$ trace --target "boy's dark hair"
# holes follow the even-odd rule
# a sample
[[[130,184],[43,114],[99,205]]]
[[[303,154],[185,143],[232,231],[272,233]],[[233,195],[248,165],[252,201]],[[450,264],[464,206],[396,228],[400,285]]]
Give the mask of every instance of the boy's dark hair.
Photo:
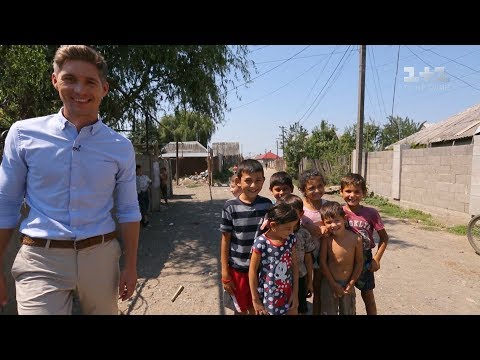
[[[325,184],[325,180],[323,176],[319,171],[315,170],[307,170],[302,173],[301,174],[299,178],[299,183],[298,187],[301,192],[305,194],[306,186],[307,183],[310,178],[315,177],[320,177],[322,182],[324,186]]]
[[[298,220],[298,215],[296,211],[293,206],[284,202],[280,201],[275,204],[267,213],[267,219],[270,221],[274,221],[279,224],[283,224],[297,220]]]
[[[264,170],[262,165],[259,161],[252,159],[246,159],[241,162],[238,166],[238,168],[236,174],[239,179],[241,179],[242,175],[244,172],[248,174],[250,174],[258,172],[262,172],[262,176],[264,176]]]
[[[280,171],[271,175],[269,188],[271,191],[274,186],[282,185],[286,185],[289,186],[292,190],[292,192],[294,188],[291,176],[287,173],[284,171]]]
[[[337,216],[345,217],[346,214],[342,206],[338,202],[334,201],[330,201],[326,203],[320,208],[320,212],[322,219],[322,220],[335,218]]]
[[[136,164],[136,169],[142,168],[140,167],[142,166],[138,164],[137,166]]]
[[[341,178],[340,189],[343,190],[346,186],[353,185],[361,188],[364,194],[366,195],[367,193],[366,181],[365,180],[360,174],[352,173],[348,173],[348,174]]]
[[[301,212],[303,211],[303,203],[302,199],[298,196],[293,194],[286,194],[279,200],[276,202],[282,202],[286,203],[290,205],[295,209]]]

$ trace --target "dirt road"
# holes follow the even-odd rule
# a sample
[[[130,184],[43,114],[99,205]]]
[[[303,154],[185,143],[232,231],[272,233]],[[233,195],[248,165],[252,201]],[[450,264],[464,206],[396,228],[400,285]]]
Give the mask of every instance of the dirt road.
[[[231,197],[227,187],[211,187],[212,201],[208,186],[189,188],[175,186],[170,208],[162,205],[161,211],[153,215],[151,228],[142,230],[139,251],[139,281],[137,290],[131,300],[120,304],[120,308],[124,314],[163,314],[202,315],[225,314],[221,302],[222,288],[220,282],[219,250],[220,238],[219,227],[222,207],[226,199]],[[391,240],[382,260],[381,268],[376,274],[376,285],[375,294],[379,314],[480,314],[480,256],[476,255],[465,237],[454,235],[441,231],[432,232],[421,229],[421,225],[408,223],[398,219],[382,216]],[[357,314],[366,314],[360,295],[357,290]],[[263,196],[271,197],[268,190],[268,180],[273,171],[269,169],[266,174],[267,180],[262,191]],[[181,285],[184,289],[173,303],[171,299]],[[339,197],[326,195],[325,198],[340,201]]]

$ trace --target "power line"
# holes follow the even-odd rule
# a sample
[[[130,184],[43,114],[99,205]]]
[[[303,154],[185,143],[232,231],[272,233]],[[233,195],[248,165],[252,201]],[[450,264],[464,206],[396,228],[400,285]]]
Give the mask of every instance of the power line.
[[[292,83],[311,70],[315,67],[319,65],[323,60],[321,60],[309,68],[304,72],[292,80],[284,84],[278,88],[271,92],[261,97],[244,104],[238,106],[231,109],[232,110],[240,108],[246,106],[255,102],[263,99],[273,94]]]
[[[470,87],[478,91],[480,91],[480,89],[476,87],[465,81],[459,77],[456,76],[449,72],[445,71],[444,73],[449,75],[464,83]],[[407,46],[406,46],[408,50],[424,63],[430,67],[434,67],[428,63],[419,56],[414,52]]]
[[[480,72],[480,70],[475,69],[469,66],[459,62],[454,59],[449,58],[440,54],[429,49],[424,49],[422,46],[416,45],[423,50],[432,52],[433,53],[438,56],[446,59],[450,61],[448,62],[453,62],[457,64],[465,67],[475,72]],[[478,49],[473,52],[480,51],[480,49]],[[463,57],[463,56],[459,57],[456,59]]]
[[[395,101],[396,83],[398,72],[399,59],[400,51],[400,45],[398,46],[397,59],[397,63],[395,76],[393,92],[392,107],[391,116],[392,121],[393,119],[394,105]],[[398,140],[399,142],[401,138],[400,133],[400,122],[398,122]]]
[[[309,45],[305,47],[300,51],[295,54],[291,57],[286,60],[280,64],[266,71],[244,83],[234,87],[234,88],[227,90],[226,94],[227,93],[238,88],[242,86],[244,86],[250,83],[254,80],[259,78],[274,70],[287,62],[294,58],[299,54],[306,50],[306,49],[310,47],[310,45]]]
[[[344,53],[344,51],[338,51],[340,52],[335,52],[320,54],[308,55],[294,58],[297,59],[304,59],[313,57],[326,56],[330,56],[333,54],[337,54]],[[259,62],[255,62],[256,65],[270,63],[274,62],[278,62],[286,60],[287,59],[280,59],[276,60],[271,60]]]
[[[308,118],[318,106],[320,102],[321,101],[317,101],[323,91],[329,82],[332,77],[335,73],[337,69],[340,65],[347,53],[349,48],[352,46],[350,44],[342,57],[339,61],[329,77],[325,83],[325,84],[319,92],[310,106],[306,111],[304,114],[298,121],[301,124],[302,119],[306,116],[306,114],[310,111],[309,115],[303,121],[303,122],[308,119]],[[317,103],[314,107],[315,101]],[[313,107],[311,111],[309,110]]]
[[[380,97],[383,106],[383,110],[384,112],[386,117],[388,116],[387,113],[385,103],[383,97],[383,93],[381,90],[380,82],[380,78],[378,73],[378,69],[376,66],[376,64],[374,52],[373,48],[370,49],[371,56],[373,60],[374,70],[374,79],[376,73],[376,78],[377,80]]]
[[[341,65],[337,72],[335,72],[334,77],[330,83],[328,85],[325,92],[322,94],[314,108],[311,110],[307,117],[308,118],[303,121],[309,120],[308,119],[314,111],[319,105],[321,101],[325,98],[328,93],[328,92],[333,86],[341,74],[343,69],[350,59],[352,54],[357,51],[357,50],[353,48],[348,52],[348,48],[346,51],[348,54],[347,57]]]
[[[396,72],[395,74],[393,92],[392,106],[391,115],[393,119],[394,106],[395,100],[396,84],[398,73],[399,60],[400,50],[400,45],[398,46],[397,59]]]
[[[271,45],[265,45],[263,46],[262,46],[258,48],[251,50],[250,53],[257,52],[255,51],[261,50]]]
[[[320,72],[305,98],[305,100],[299,108],[295,113],[295,117],[297,115],[301,107],[302,108],[303,108],[309,97],[315,87],[317,83],[320,79],[333,54],[336,52],[334,51],[338,48],[338,44],[331,53],[330,52],[328,59],[327,57],[327,61],[323,67]]]

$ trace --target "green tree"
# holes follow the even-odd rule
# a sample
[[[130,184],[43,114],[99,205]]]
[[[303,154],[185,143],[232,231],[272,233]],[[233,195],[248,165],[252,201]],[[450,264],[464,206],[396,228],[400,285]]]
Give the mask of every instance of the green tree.
[[[59,108],[61,103],[55,90],[51,83],[50,79],[52,71],[52,66],[48,59],[49,55],[52,56],[47,46],[1,45],[0,50],[0,127],[7,128],[17,120],[40,116],[56,112]]]
[[[377,151],[381,149],[378,143],[381,131],[382,131],[379,125],[376,125],[371,118],[368,123],[364,124],[363,131],[363,151],[368,152]],[[341,148],[341,152],[345,154],[350,153],[356,148],[356,133],[357,125],[355,124],[351,126],[346,128],[343,135],[340,138]]]
[[[313,159],[325,159],[332,160],[337,153],[338,145],[339,142],[335,126],[330,124],[325,120],[321,120],[320,125],[315,127],[312,131],[311,135],[308,138],[305,145],[305,153],[308,158]]]
[[[308,131],[301,126],[299,122],[295,122],[294,124],[290,126],[286,133],[285,140],[283,147],[284,158],[286,162],[286,171],[290,174],[295,178],[298,178],[298,168],[301,160],[305,154],[305,145],[308,135]]]
[[[354,125],[349,127],[345,128],[344,132],[339,138],[339,152],[344,155],[351,154],[352,152],[356,147],[356,126]]]
[[[110,94],[105,98],[103,111],[107,114],[109,121],[117,126],[127,128],[145,120],[160,119],[163,115],[180,111],[190,111],[209,117],[216,123],[223,122],[225,112],[229,110],[227,102],[227,92],[236,91],[235,81],[249,82],[250,76],[247,57],[248,46],[207,45],[129,46],[115,46],[109,45],[96,47],[105,55],[110,67]]]
[[[207,116],[192,112],[183,111],[179,111],[174,115],[163,116],[158,127],[159,140],[163,144],[173,141],[198,141],[205,147],[206,147],[216,129],[215,123],[209,118]]]
[[[173,45],[163,46],[137,45],[133,46],[103,45],[95,46],[105,57],[109,66],[110,93],[102,103],[100,111],[106,123],[112,127],[125,130],[132,129],[136,132],[140,123],[160,118],[167,113],[173,113],[179,109],[194,112],[210,118],[215,123],[223,122],[225,113],[229,108],[227,102],[227,93],[234,91],[237,95],[237,82],[247,83],[250,78],[247,56],[248,46],[206,45]],[[58,111],[61,104],[51,83],[52,61],[57,46],[6,46],[0,46],[0,106],[2,110],[2,123],[10,124],[19,119],[44,115]]]
[[[419,131],[422,127],[425,122],[418,123],[408,118],[408,116],[404,119],[398,116],[388,116],[388,123],[385,124],[379,135],[378,143],[380,148],[383,150],[386,147],[402,139]]]

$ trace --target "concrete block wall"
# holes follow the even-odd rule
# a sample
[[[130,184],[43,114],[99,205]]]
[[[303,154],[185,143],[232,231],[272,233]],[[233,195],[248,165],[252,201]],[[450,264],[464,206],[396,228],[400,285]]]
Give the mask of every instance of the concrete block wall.
[[[473,145],[468,145],[441,147],[419,149],[406,149],[402,151],[401,181],[400,192],[400,200],[435,208],[463,213],[468,213],[469,209],[470,178],[471,174],[472,155]]]
[[[367,181],[368,190],[378,195],[392,199],[399,200],[400,205],[410,208],[414,208],[440,216],[453,223],[467,222],[471,215],[480,214],[480,134],[473,138],[472,144],[418,149],[410,149],[405,145],[394,146],[393,151],[373,152],[366,154],[365,168],[362,168],[362,173]],[[355,167],[352,161],[352,170]],[[352,158],[356,157],[354,152]]]
[[[382,151],[380,152],[371,152],[367,154],[366,165],[362,169],[367,173],[364,176],[367,182],[368,191],[380,196],[391,197],[392,187],[392,175],[393,155],[393,151]]]

